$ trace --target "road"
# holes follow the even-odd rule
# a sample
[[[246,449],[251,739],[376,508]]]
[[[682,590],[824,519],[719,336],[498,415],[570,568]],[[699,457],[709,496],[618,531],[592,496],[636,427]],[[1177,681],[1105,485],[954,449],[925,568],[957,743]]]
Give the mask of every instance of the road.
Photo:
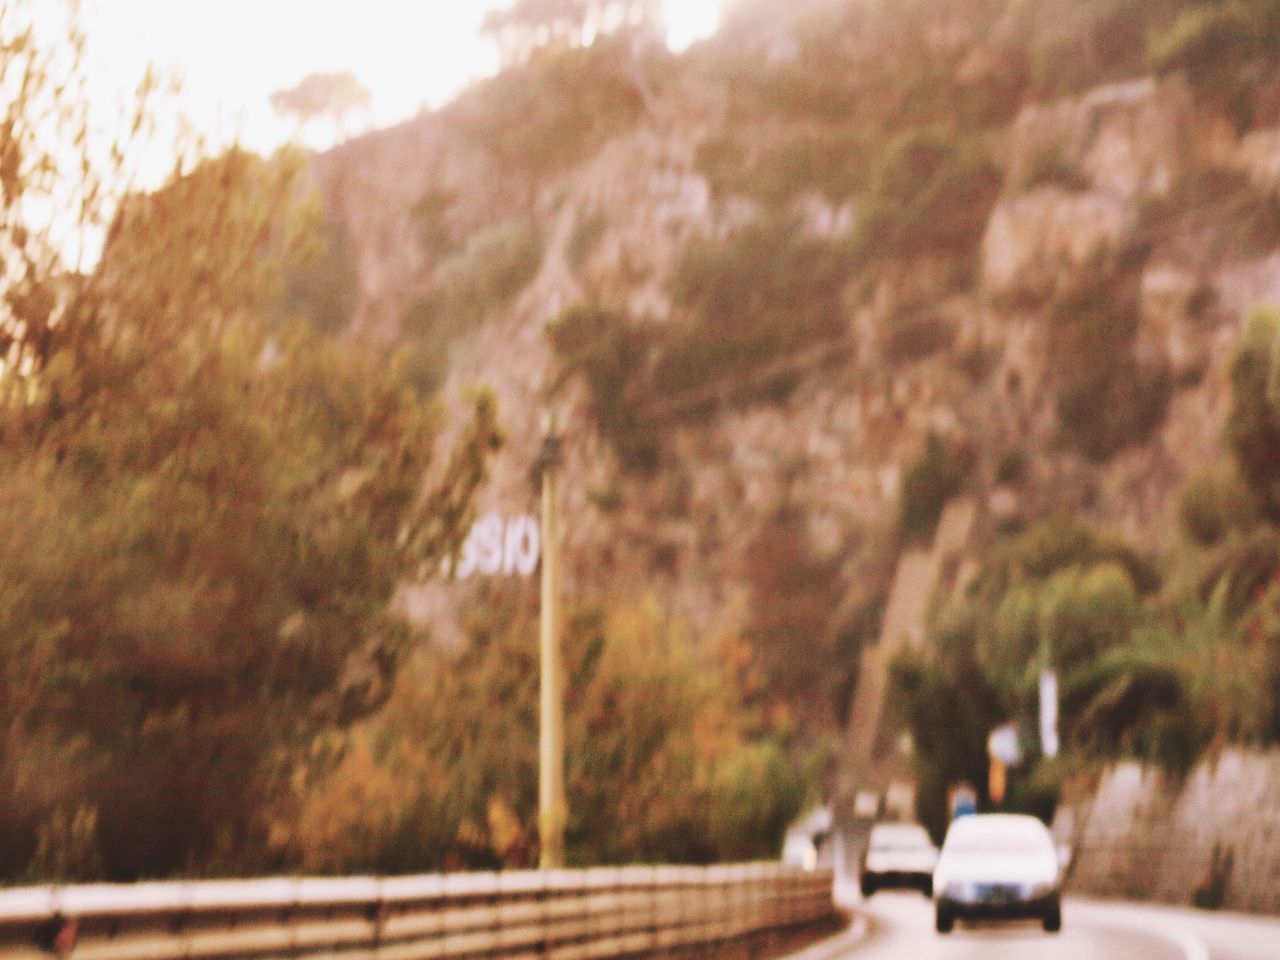
[[[884,893],[854,907],[868,922],[868,934],[856,943],[832,944],[801,955],[797,960],[1057,960],[1276,960],[1280,955],[1280,921],[1231,916],[1209,915],[1191,911],[1068,900],[1064,906],[1062,933],[1046,936],[1037,923],[959,926],[946,937],[934,932],[931,902],[916,894]]]

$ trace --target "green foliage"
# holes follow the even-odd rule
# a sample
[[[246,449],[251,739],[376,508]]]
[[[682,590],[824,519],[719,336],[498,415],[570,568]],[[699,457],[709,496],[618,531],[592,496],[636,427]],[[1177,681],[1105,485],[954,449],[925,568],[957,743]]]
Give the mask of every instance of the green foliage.
[[[27,868],[27,879],[36,882],[72,883],[93,881],[103,877],[102,857],[98,835],[97,810],[88,804],[80,803],[69,818],[64,808],[55,808],[37,830],[35,851]]]
[[[1191,603],[1182,609],[1176,622],[1135,631],[1132,642],[1117,648],[1065,679],[1063,711],[1077,717],[1077,739],[1082,748],[1104,756],[1135,756],[1160,763],[1176,771],[1186,771],[1213,745],[1247,742],[1262,734],[1269,711],[1265,652],[1256,644],[1247,642],[1227,607],[1225,580],[1207,604]]]
[[[893,131],[929,123],[959,120],[967,125],[984,126],[1008,120],[1016,110],[1025,80],[1025,69],[1017,57],[977,76],[961,67],[977,40],[989,39],[1003,12],[1004,0],[975,0],[948,10],[948,27],[972,38],[958,43],[937,42],[937,7],[926,0],[879,1],[854,5],[839,3],[811,4],[792,13],[789,36],[795,43],[794,56],[735,58],[719,66],[734,94],[735,106],[743,112],[830,122],[859,122],[879,131]],[[771,31],[759,44],[766,50],[777,34]]]
[[[652,349],[652,336],[646,331],[631,324],[624,316],[594,307],[576,307],[565,311],[551,323],[549,330],[553,346],[568,375],[582,375],[589,392],[589,411],[599,432],[612,443],[624,471],[646,476],[652,476],[659,466],[661,453],[659,434],[642,416],[639,403],[647,384],[646,374]]]
[[[1178,179],[1164,195],[1144,202],[1140,210],[1139,242],[1161,252],[1160,245],[1173,241],[1185,244],[1187,235],[1196,237],[1208,263],[1261,256],[1280,246],[1280,198],[1261,188],[1241,171],[1211,166],[1193,168]]]
[[[884,348],[885,359],[892,364],[910,363],[924,359],[952,346],[955,336],[953,328],[935,312],[917,307],[901,309],[891,318]]]
[[[1021,483],[1027,479],[1030,468],[1029,456],[1023,449],[1015,449],[1007,452],[1002,456],[996,469],[995,476],[996,483],[1003,485]]]
[[[305,239],[291,244],[280,265],[281,293],[274,312],[278,323],[285,324],[303,318],[323,333],[336,335],[345,331],[354,316],[358,281],[354,256],[351,250],[346,225],[339,216],[319,212],[307,219]]]
[[[1164,420],[1173,385],[1166,368],[1139,363],[1133,350],[1140,317],[1139,275],[1118,255],[1097,257],[1072,287],[1056,297],[1050,308],[1049,358],[1057,380],[1057,413],[1064,443],[1094,462],[1104,462],[1127,446],[1145,441]]]
[[[803,350],[837,340],[846,333],[841,298],[854,266],[842,246],[805,236],[797,222],[788,217],[762,216],[725,240],[693,240],[678,258],[671,280],[672,299],[690,317],[670,335],[653,371],[654,390],[665,398],[721,390],[731,398],[746,403],[788,395],[796,380],[789,372],[770,373],[780,361]]]
[[[635,123],[645,110],[643,74],[652,82],[660,80],[666,66],[665,58],[652,52],[640,60],[633,60],[628,41],[606,38],[588,47],[538,57],[523,66],[510,69],[465,93],[443,113],[446,121],[489,151],[508,168],[538,177],[568,167],[586,157],[590,151]]]
[[[536,275],[542,264],[543,246],[535,224],[521,216],[500,223],[473,236],[462,251],[437,267],[431,292],[411,304],[401,319],[401,336],[407,355],[407,371],[410,381],[426,393],[438,389],[447,371],[450,347],[476,329],[490,313],[509,304]]]
[[[1040,671],[1050,666],[1069,675],[1110,649],[1127,642],[1140,617],[1141,611],[1133,582],[1124,569],[1114,564],[1099,564],[1088,567],[1065,567],[1042,581],[1028,581],[1012,585],[1001,597],[992,616],[977,619],[976,648],[979,661],[990,682],[1009,695],[1026,699],[1033,697]],[[1073,728],[1069,719],[1064,725],[1064,736],[1071,737]]]
[[[1077,94],[1101,84],[1141,76],[1145,71],[1144,55],[1147,37],[1166,28],[1192,0],[1082,0],[1063,6],[1038,4],[1029,0],[1018,0],[1010,5],[1015,30],[1028,61],[1030,93],[1040,100]]]
[[[1121,539],[1103,533],[1084,520],[1067,513],[1059,513],[1037,523],[1012,538],[997,542],[986,558],[972,592],[988,602],[995,602],[1012,586],[1027,579],[1043,581],[1062,569],[1081,568],[1102,564],[1115,564],[1122,567],[1140,594],[1149,596],[1159,589],[1161,580],[1153,564]]]
[[[972,452],[964,447],[946,443],[935,434],[929,433],[922,456],[902,477],[899,498],[899,528],[904,539],[909,542],[928,543],[931,539],[947,501],[958,493],[972,468],[973,459]]]
[[[832,202],[841,202],[866,187],[868,177],[866,133],[856,125],[816,121],[770,124],[713,137],[700,145],[697,156],[698,169],[720,192],[745,194],[771,204],[785,203],[808,191],[819,192]]]
[[[1056,186],[1072,192],[1086,191],[1090,188],[1091,182],[1081,170],[1067,159],[1065,149],[1060,145],[1055,145],[1037,153],[1033,158],[1023,186],[1027,191],[1043,186]]]
[[[1204,548],[1217,545],[1233,532],[1248,529],[1257,522],[1257,510],[1251,495],[1238,474],[1230,465],[1219,464],[1201,469],[1190,477],[1183,491],[1179,511],[1181,527],[1188,538]]]
[[[751,721],[735,677],[696,659],[681,628],[654,608],[620,606],[610,612],[590,608],[574,612],[566,625],[568,857],[572,863],[697,862],[770,856],[805,798],[805,784],[769,730]],[[528,640],[537,616],[532,607],[501,602],[475,615],[469,641],[456,656],[424,652],[404,674],[382,715],[342,737],[322,742],[306,772],[296,820],[278,824],[280,840],[308,870],[395,872],[530,866],[537,860],[537,649]]]
[[[944,128],[932,127],[909,131],[890,141],[877,159],[862,215],[860,234],[864,255],[875,258],[907,257],[926,252],[967,253],[979,242],[1003,181],[986,145],[977,137],[961,137]]]
[[[1280,461],[1280,312],[1272,308],[1258,308],[1250,318],[1231,365],[1232,402],[1225,426],[1224,434],[1238,465],[1240,474],[1255,498],[1264,517],[1273,522],[1280,521],[1280,473],[1276,466]]]
[[[243,344],[226,344],[193,364],[190,378],[140,377],[106,397],[86,399],[43,436],[31,436],[1,457],[0,546],[7,725],[34,730],[9,758],[5,781],[19,807],[41,817],[47,807],[94,810],[103,875],[122,880],[179,871],[262,870],[263,820],[280,786],[278,764],[318,726],[344,723],[376,707],[385,695],[411,631],[387,607],[402,576],[433,566],[462,530],[468,491],[479,481],[458,467],[430,500],[421,493],[435,422],[394,376],[374,362],[303,333],[289,337],[269,372],[259,371],[262,340],[239,330]],[[78,874],[85,862],[73,819],[65,852]],[[43,778],[31,766],[62,763],[59,775]],[[68,372],[94,378],[93,356]],[[54,819],[47,843],[58,845],[64,836]],[[37,847],[35,869],[56,863]],[[5,860],[21,870],[21,847]]]
[[[437,188],[428,190],[413,206],[410,212],[419,232],[419,238],[422,248],[437,259],[457,254],[459,245],[449,220],[449,213],[455,198],[451,192]]]
[[[469,502],[497,436],[492,400],[482,398],[453,460],[423,487],[440,420],[384,361],[317,332],[316,323],[284,323],[278,318],[279,265],[299,253],[288,206],[296,196],[296,162],[285,154],[270,161],[235,150],[180,171],[157,193],[122,198],[100,262],[90,274],[66,271],[51,252],[38,250],[20,213],[35,204],[53,167],[7,167],[0,216],[0,250],[19,273],[0,312],[0,608],[0,822],[0,876],[7,880],[106,879],[277,870],[267,847],[270,815],[284,788],[287,764],[318,729],[348,724],[384,701],[412,631],[389,607],[400,582],[437,566],[465,531]],[[75,37],[36,56],[29,85],[10,105],[4,147],[45,138],[50,157],[76,156],[79,83],[55,75],[79,56]],[[97,214],[78,200],[107,190],[89,152],[54,196],[58,213],[90,230]],[[15,67],[7,37],[9,5],[0,15],[0,74]],[[135,132],[152,120],[144,102]],[[125,157],[143,148],[137,141],[120,148]]]
[[[1100,564],[1087,569],[1068,569],[1057,572],[1046,581],[1041,590],[1038,628],[1041,643],[1053,665],[1066,670],[1092,661],[1109,648],[1126,641],[1139,621],[1140,611],[1135,587],[1126,570],[1115,564]]]
[[[1263,727],[1263,736],[1268,743],[1280,743],[1280,583],[1277,571],[1273,570],[1270,584],[1254,593],[1256,599],[1241,619],[1241,631],[1249,642],[1262,648],[1265,664],[1260,680],[1264,684],[1266,703],[1266,715]]]
[[[1199,596],[1206,602],[1215,590],[1222,589],[1225,613],[1235,618],[1264,594],[1273,578],[1280,572],[1280,531],[1268,524],[1261,524],[1231,538],[1210,555],[1199,575]]]
[[[1152,70],[1157,73],[1183,72],[1200,100],[1229,112],[1243,126],[1248,126],[1251,118],[1249,99],[1257,79],[1260,62],[1277,60],[1280,49],[1280,4],[1272,0],[1226,0],[1222,2],[1199,3],[1185,10],[1167,30],[1153,35],[1149,45],[1148,59]]]
[[[1006,719],[1008,708],[1000,692],[989,683],[977,660],[975,624],[966,612],[943,624],[937,636],[938,657],[929,659],[914,653],[903,653],[891,665],[892,702],[896,703],[912,736],[914,765],[917,779],[917,813],[922,824],[935,836],[944,835],[950,814],[946,807],[947,787],[959,782],[973,783],[979,790],[980,804],[985,806],[988,762],[987,741],[990,731]]]

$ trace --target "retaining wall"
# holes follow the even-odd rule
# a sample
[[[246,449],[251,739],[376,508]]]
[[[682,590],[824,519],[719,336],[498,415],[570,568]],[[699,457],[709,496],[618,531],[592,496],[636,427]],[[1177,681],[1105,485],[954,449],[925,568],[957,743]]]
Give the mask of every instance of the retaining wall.
[[[1135,763],[1122,764],[1107,773],[1092,796],[1062,806],[1053,827],[1059,841],[1071,847],[1068,886],[1075,893],[1098,897],[1113,897],[1280,915],[1280,752],[1230,750],[1181,779]]]

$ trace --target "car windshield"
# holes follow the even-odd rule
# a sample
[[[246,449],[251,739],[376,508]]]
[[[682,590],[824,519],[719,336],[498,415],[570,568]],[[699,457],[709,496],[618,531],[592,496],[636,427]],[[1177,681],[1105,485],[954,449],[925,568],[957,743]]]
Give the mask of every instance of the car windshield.
[[[912,851],[926,849],[932,846],[931,840],[922,828],[909,826],[895,826],[893,827],[880,827],[873,830],[870,842],[871,849],[879,852],[896,851]]]

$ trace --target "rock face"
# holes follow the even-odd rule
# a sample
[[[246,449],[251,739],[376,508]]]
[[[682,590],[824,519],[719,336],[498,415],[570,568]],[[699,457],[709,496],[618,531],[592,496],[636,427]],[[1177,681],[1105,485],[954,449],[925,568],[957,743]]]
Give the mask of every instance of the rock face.
[[[1234,134],[1219,119],[1199,114],[1185,83],[1176,79],[1159,82],[1148,78],[1098,88],[1079,97],[1025,108],[1012,126],[1008,163],[1009,182],[1023,187],[1057,170],[1074,170],[1097,191],[1131,200],[1163,193],[1193,165],[1225,162],[1234,146]]]
[[[1013,301],[1042,302],[1085,265],[1095,253],[1104,252],[1122,243],[1133,227],[1137,210],[1132,202],[1101,192],[1076,193],[1049,185],[1001,202],[992,214],[982,245],[984,289],[992,296]]]
[[[452,405],[480,384],[495,390],[509,437],[478,507],[514,515],[536,508],[528,471],[539,447],[541,413],[553,406],[566,426],[565,590],[576,598],[649,595],[704,634],[744,633],[756,615],[747,552],[780,513],[799,512],[809,556],[832,564],[836,593],[862,599],[884,586],[894,570],[899,488],[932,433],[974,453],[969,485],[982,513],[1010,526],[1054,509],[1077,510],[1155,550],[1174,539],[1172,500],[1190,470],[1219,454],[1227,358],[1245,312],[1261,299],[1280,299],[1280,249],[1201,253],[1199,232],[1173,217],[1141,273],[1139,324],[1131,347],[1143,369],[1168,369],[1174,386],[1166,414],[1150,436],[1096,463],[1064,444],[1055,391],[1063,377],[1050,358],[1049,304],[1063,287],[1093,268],[1096,253],[1122,250],[1151,228],[1149,213],[1196,170],[1248,179],[1258,191],[1280,189],[1280,130],[1257,130],[1239,139],[1229,123],[1200,109],[1181,80],[1137,80],[1023,108],[996,139],[1004,183],[976,250],[961,263],[929,252],[886,262],[844,291],[842,352],[803,367],[785,398],[749,405],[715,402],[704,417],[670,424],[664,468],[650,478],[627,473],[591,416],[587,387],[560,367],[547,337],[548,321],[566,307],[589,303],[622,313],[657,337],[687,321],[673,306],[672,269],[692,238],[727,239],[761,212],[761,198],[713,184],[702,161],[706,146],[738,128],[731,86],[687,78],[642,116],[563,169],[539,180],[501,161],[434,114],[350,144],[316,160],[315,176],[324,200],[344,218],[358,265],[359,295],[352,336],[394,343],[406,307],[428,289],[445,254],[423,240],[423,198],[446,198],[442,232],[458,242],[518,214],[535,223],[543,253],[536,277],[473,324],[452,348],[443,393]],[[838,247],[860,228],[858,200],[836,201],[811,190],[788,202],[798,230]],[[457,612],[494,585],[430,582],[408,591],[410,607],[426,612],[441,636],[458,638]],[[905,321],[917,320],[937,344],[893,353]],[[829,643],[852,602],[832,605]],[[999,477],[1002,460],[1026,463],[1018,477]],[[968,42],[943,31],[933,38],[941,49]]]

